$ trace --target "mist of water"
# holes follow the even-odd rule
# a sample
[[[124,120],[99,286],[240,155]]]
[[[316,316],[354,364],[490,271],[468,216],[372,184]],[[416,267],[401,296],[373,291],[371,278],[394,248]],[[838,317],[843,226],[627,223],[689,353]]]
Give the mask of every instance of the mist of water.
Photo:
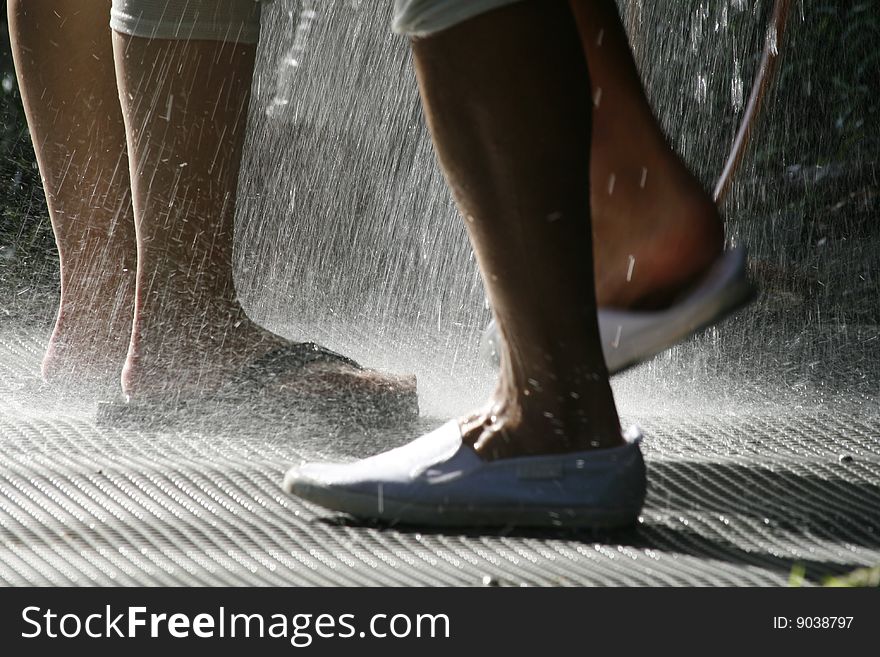
[[[254,316],[286,335],[316,337],[372,365],[417,373],[427,412],[456,413],[483,395],[492,378],[477,356],[478,337],[489,316],[479,276],[461,221],[434,158],[422,116],[407,41],[389,31],[390,3],[315,1],[274,4],[265,15],[238,225],[239,282]],[[803,67],[796,36],[804,33],[804,6],[797,6],[790,30],[794,35],[782,75],[768,101],[753,146],[724,209],[730,243],[748,244],[766,293],[752,310],[618,383],[619,396],[640,400],[652,389],[687,388],[697,379],[743,377],[755,383],[771,373],[796,392],[825,374],[809,363],[855,359],[875,332],[857,333],[855,342],[839,339],[848,322],[861,321],[822,285],[860,297],[866,295],[877,250],[860,249],[840,235],[820,243],[807,235],[824,196],[784,177],[788,166],[815,172],[815,141],[834,139],[827,126],[808,126],[800,116],[804,80],[793,86],[789,78]],[[621,11],[652,103],[674,147],[710,189],[731,144],[765,39],[768,4],[727,0],[677,4],[621,2]],[[860,164],[859,151],[845,155]]]
[[[480,333],[490,316],[466,232],[434,157],[431,141],[423,120],[407,40],[390,32],[390,4],[325,2],[271,5],[265,18],[242,184],[244,191],[237,221],[239,285],[253,315],[284,335],[316,338],[372,366],[419,374],[424,411],[443,413],[483,396],[490,373],[477,356]]]
[[[868,15],[870,3],[795,1],[785,37],[767,35],[768,2],[703,0],[687,3],[654,3],[626,0],[619,5],[650,101],[673,146],[709,189],[713,185],[735,134],[766,38],[772,37],[783,62],[740,172],[723,207],[729,242],[748,246],[763,295],[749,310],[615,382],[623,410],[655,408],[660,390],[682,408],[730,398],[733,408],[745,397],[756,404],[769,389],[776,400],[783,391],[798,403],[836,388],[877,396],[875,367],[880,351],[878,281],[876,135],[866,128],[879,110],[869,82],[880,78]],[[422,408],[428,414],[448,416],[482,400],[495,374],[479,357],[479,336],[491,316],[465,230],[436,162],[422,114],[407,40],[390,32],[391,3],[348,0],[278,0],[264,9],[236,224],[237,286],[252,317],[293,340],[314,338],[371,366],[419,375]],[[54,317],[52,304],[25,306],[39,275],[10,282],[12,302],[3,305],[6,321]],[[0,248],[1,273],[20,261],[22,271],[30,271],[31,243],[12,232],[14,239]],[[13,183],[22,204],[30,202],[18,168]]]

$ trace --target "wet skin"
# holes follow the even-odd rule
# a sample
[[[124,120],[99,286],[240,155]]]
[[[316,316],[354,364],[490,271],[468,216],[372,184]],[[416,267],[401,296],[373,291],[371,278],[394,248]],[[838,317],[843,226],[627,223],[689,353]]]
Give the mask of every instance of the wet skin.
[[[461,420],[467,437],[486,457],[606,446],[618,442],[617,418],[603,366],[592,345],[596,304],[629,308],[663,305],[715,259],[724,235],[716,207],[668,146],[647,105],[613,1],[576,1],[537,12],[536,2],[524,2],[413,44],[421,86],[439,155],[467,222],[492,300],[509,344],[497,391],[486,407]],[[254,56],[253,45],[150,40],[116,34],[112,43],[106,25],[107,3],[94,3],[87,14],[64,2],[14,0],[8,4],[20,82],[43,174],[62,262],[62,305],[44,361],[45,378],[65,382],[89,369],[110,387],[122,386],[131,396],[148,398],[219,387],[237,368],[288,341],[251,322],[239,303],[232,278],[232,218]],[[523,26],[530,20],[545,22],[550,35],[565,35],[566,51],[527,57],[516,44],[500,35],[499,23],[528,42],[544,43]],[[296,386],[362,382],[366,375],[343,368],[332,372],[293,372],[279,385]],[[64,166],[75,167],[83,186],[102,184],[108,212],[82,207],[83,189],[55,181]],[[65,36],[72,66],[64,80],[41,74],[57,64],[58,52],[32,46]],[[571,107],[563,113],[509,95],[524,82]],[[493,46],[498,54],[480,70],[467,70],[465,52],[477,62],[482,53],[467,50],[468,37]],[[97,118],[105,122],[105,143],[92,154],[81,128]],[[478,144],[484,148],[480,169],[469,168],[459,150]],[[59,127],[56,104],[80,111],[79,118]],[[368,385],[413,385],[370,372]],[[63,82],[88,76],[89,99]],[[509,188],[519,189],[519,202],[511,208],[503,198]],[[41,134],[70,134],[66,143],[53,144]],[[74,155],[85,151],[91,164],[78,164]],[[96,61],[101,65],[76,68],[75,61]],[[174,97],[173,104],[152,103],[158,97]],[[595,284],[593,278],[591,231],[595,245]],[[471,98],[465,107],[444,99]]]

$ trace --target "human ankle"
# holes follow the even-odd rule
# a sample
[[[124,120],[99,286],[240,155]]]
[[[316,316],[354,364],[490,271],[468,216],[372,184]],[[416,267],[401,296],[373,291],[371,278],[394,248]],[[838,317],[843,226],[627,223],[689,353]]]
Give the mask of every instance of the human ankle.
[[[558,379],[541,381],[531,379],[518,386],[507,383],[502,377],[495,393],[486,406],[461,422],[464,440],[472,444],[480,456],[487,460],[523,456],[583,451],[621,445],[620,426],[610,387],[605,377],[582,379],[573,387]]]

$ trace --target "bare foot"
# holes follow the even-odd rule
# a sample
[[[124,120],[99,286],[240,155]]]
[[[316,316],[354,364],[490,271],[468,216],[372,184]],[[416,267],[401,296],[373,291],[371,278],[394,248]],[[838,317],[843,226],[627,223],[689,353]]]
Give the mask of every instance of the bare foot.
[[[296,344],[265,329],[249,319],[241,307],[234,306],[193,314],[188,320],[151,326],[143,316],[136,320],[122,378],[124,392],[133,400],[188,399],[212,394],[231,384],[246,386],[256,381],[271,394],[278,394],[294,399],[337,400],[341,403],[354,399],[367,403],[371,398],[380,401],[409,394],[415,400],[415,378],[383,373],[362,368],[347,358],[327,352],[302,350],[306,357],[300,362],[298,358],[273,360],[273,354],[290,350]],[[263,371],[255,371],[254,363],[263,360]],[[247,391],[229,391],[233,394]]]
[[[613,0],[571,3],[589,65],[593,112],[591,143],[590,180],[597,301],[600,307],[643,309],[668,305],[679,292],[698,276],[717,258],[723,246],[723,227],[714,203],[668,144],[645,95],[624,27]]]
[[[597,301],[600,307],[635,308],[646,309],[667,306],[680,291],[697,278],[717,259],[723,248],[724,230],[716,205],[698,182],[670,150],[661,162],[650,167],[646,157],[644,165],[612,162],[613,157],[604,157],[600,142],[594,150],[591,187]]]
[[[122,368],[128,348],[134,304],[134,273],[122,272],[120,276],[109,278],[98,275],[92,280],[83,279],[63,285],[60,305],[54,328],[42,361],[42,376],[47,383],[67,389],[96,388],[107,391],[118,390]]]

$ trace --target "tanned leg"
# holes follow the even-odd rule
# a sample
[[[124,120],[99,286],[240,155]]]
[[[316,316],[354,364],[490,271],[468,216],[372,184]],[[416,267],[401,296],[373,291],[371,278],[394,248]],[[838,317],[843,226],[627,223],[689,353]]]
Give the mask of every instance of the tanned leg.
[[[465,220],[505,343],[497,389],[486,406],[461,420],[463,434],[486,459],[616,446],[622,443],[619,422],[600,348],[594,292],[588,185],[592,102],[585,59],[570,8],[564,0],[530,0],[492,11],[432,36],[414,40],[413,50],[424,106],[438,156]]]

